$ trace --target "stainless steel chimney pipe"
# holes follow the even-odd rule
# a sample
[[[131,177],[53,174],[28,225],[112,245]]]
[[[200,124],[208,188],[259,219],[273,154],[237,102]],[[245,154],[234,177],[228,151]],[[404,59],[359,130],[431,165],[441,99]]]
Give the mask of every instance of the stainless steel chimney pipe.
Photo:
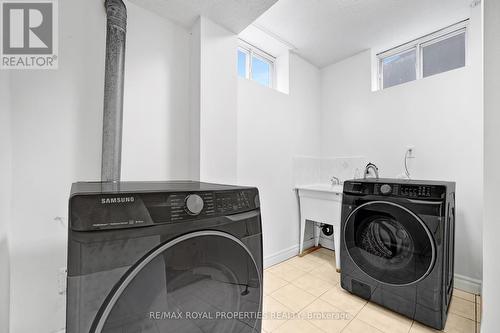
[[[104,6],[106,10],[107,20],[106,47],[105,74],[105,86],[104,97],[103,120],[102,161],[101,176],[101,180],[108,182],[116,182],[120,181],[121,169],[122,133],[123,117],[124,72],[125,58],[126,31],[127,23],[127,10],[125,5],[122,0],[105,0]]]

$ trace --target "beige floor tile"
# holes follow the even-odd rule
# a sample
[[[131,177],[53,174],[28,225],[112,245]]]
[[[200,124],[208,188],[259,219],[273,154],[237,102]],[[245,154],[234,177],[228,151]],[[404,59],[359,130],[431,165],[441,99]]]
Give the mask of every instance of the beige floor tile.
[[[305,320],[292,320],[288,321],[283,325],[278,328],[275,332],[278,333],[324,333],[324,332],[309,322]]]
[[[355,318],[350,322],[342,332],[343,333],[383,333],[383,332],[359,319]]]
[[[358,318],[368,324],[386,333],[406,333],[409,331],[413,321],[408,318],[373,303],[368,303],[359,313],[357,317]]]
[[[291,309],[296,312],[300,311],[315,300],[317,297],[291,284],[288,285],[283,287],[271,294],[274,298]]]
[[[329,282],[310,274],[305,274],[292,282],[292,284],[308,292],[313,295],[318,297],[335,286],[336,282]]]
[[[303,257],[316,262],[320,264],[326,264],[331,265],[335,267],[335,256],[327,255],[317,251],[312,253],[305,256]]]
[[[414,321],[411,328],[409,333],[437,333],[442,331],[438,331],[432,328],[422,324],[415,321]]]
[[[300,312],[300,318],[305,319],[322,330],[327,333],[334,333],[341,332],[354,317],[352,314],[343,311],[320,299],[317,299]]]
[[[453,292],[453,296],[458,297],[464,299],[468,301],[475,302],[475,295],[471,293],[466,292],[458,289],[454,289]]]
[[[263,306],[263,324],[262,326],[264,331],[270,333],[282,325],[289,319],[294,318],[294,311],[289,308],[278,301],[271,296],[268,295],[264,297]]]
[[[320,267],[318,262],[312,259],[306,255],[306,256],[302,257],[298,257],[298,256],[286,261],[288,263],[295,267],[307,272],[309,272]]]
[[[473,321],[453,313],[449,313],[446,324],[444,330],[447,333],[475,333],[475,327],[476,323]]]
[[[475,303],[473,302],[468,301],[458,297],[452,297],[452,300],[450,305],[449,312],[453,313],[472,320],[475,320]]]
[[[329,303],[337,308],[355,315],[363,308],[367,301],[349,293],[341,288],[338,284],[331,289],[322,295],[321,294],[321,299]]]
[[[325,264],[311,271],[310,274],[331,283],[338,283],[340,280],[340,275],[336,270],[335,265],[331,265]]]
[[[330,249],[325,248],[321,248],[314,252],[316,252],[327,256],[334,257],[335,257],[335,251],[330,250]]]
[[[265,273],[264,271],[264,280],[263,284],[264,288],[264,294],[269,294],[284,286],[288,284],[289,282],[281,278],[270,272],[266,271]]]
[[[291,282],[301,276],[307,273],[305,271],[294,266],[287,262],[284,262],[277,265],[271,267],[268,271],[285,280],[289,282]]]

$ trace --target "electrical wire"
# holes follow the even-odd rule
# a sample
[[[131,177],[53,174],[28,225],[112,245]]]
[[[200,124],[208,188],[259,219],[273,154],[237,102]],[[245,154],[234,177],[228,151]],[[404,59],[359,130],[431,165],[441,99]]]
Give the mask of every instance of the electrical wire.
[[[404,160],[405,174],[408,179],[412,178],[410,177],[410,173],[408,169],[407,161],[408,159],[408,155],[410,151],[410,149],[407,149],[407,150],[405,154]]]

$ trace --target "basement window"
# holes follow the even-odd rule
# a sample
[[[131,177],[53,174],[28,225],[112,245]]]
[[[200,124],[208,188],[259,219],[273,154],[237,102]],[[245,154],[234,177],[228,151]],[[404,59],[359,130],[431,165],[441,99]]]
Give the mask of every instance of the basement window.
[[[401,84],[449,71],[458,68],[465,67],[466,63],[467,33],[467,27],[468,19],[454,25],[425,36],[410,42],[377,54],[378,70],[378,85],[379,89],[384,89]]]
[[[237,68],[238,76],[243,78],[250,79],[266,87],[274,87],[275,58],[263,51],[245,42],[240,41],[240,46],[238,47],[237,58]]]

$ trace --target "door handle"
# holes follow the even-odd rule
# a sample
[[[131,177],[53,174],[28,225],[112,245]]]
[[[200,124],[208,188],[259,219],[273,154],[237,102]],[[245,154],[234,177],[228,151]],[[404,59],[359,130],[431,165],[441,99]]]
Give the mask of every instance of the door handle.
[[[421,200],[411,199],[407,199],[409,202],[417,204],[437,205],[441,205],[443,203],[440,201],[431,201]]]
[[[232,221],[239,221],[252,218],[259,216],[260,212],[259,210],[255,210],[247,212],[231,215],[225,216]]]

